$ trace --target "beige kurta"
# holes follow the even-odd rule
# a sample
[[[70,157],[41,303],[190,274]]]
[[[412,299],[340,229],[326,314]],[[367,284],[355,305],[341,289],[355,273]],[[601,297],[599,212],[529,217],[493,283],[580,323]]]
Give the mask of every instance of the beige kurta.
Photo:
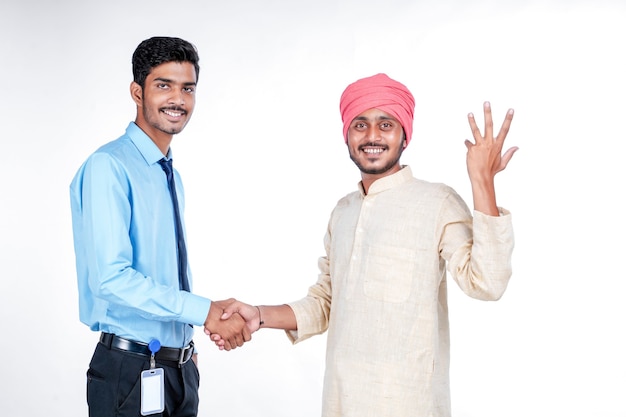
[[[465,293],[477,299],[495,300],[501,297],[510,278],[513,233],[510,214],[502,209],[500,217],[491,217],[475,211],[473,217],[463,200],[449,186],[429,183],[413,178],[410,168],[405,166],[400,172],[373,182],[366,196],[361,189],[340,200],[331,215],[325,240],[326,255],[319,260],[320,274],[317,283],[310,288],[306,298],[289,304],[296,315],[298,330],[286,333],[294,343],[328,330],[326,366],[323,394],[323,417],[450,417],[449,370],[449,334],[446,280],[446,268]]]

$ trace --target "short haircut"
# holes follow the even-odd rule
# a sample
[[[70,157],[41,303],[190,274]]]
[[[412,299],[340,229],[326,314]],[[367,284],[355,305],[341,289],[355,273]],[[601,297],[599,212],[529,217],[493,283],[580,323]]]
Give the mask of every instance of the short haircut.
[[[200,69],[198,52],[194,45],[189,42],[179,38],[173,37],[152,37],[141,42],[138,46],[133,54],[132,58],[133,80],[143,88],[145,87],[145,80],[153,68],[167,62],[189,62],[194,65],[196,73],[196,78],[198,78]]]

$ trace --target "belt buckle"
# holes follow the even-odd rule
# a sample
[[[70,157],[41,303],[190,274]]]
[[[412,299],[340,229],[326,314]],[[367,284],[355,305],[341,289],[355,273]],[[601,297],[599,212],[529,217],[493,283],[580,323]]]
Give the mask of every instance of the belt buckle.
[[[193,345],[191,344],[186,347],[181,349],[178,361],[178,366],[180,367],[185,363],[191,358],[191,354],[186,360],[185,358],[188,352],[193,349]]]

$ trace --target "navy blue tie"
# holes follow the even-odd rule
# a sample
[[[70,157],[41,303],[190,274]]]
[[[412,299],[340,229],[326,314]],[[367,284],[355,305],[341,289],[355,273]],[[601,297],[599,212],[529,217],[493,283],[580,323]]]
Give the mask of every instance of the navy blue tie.
[[[158,161],[166,175],[170,194],[173,206],[175,221],[175,228],[177,240],[178,271],[179,279],[179,288],[185,291],[190,291],[187,273],[187,255],[181,219],[179,209],[171,159],[167,160],[164,158]]]

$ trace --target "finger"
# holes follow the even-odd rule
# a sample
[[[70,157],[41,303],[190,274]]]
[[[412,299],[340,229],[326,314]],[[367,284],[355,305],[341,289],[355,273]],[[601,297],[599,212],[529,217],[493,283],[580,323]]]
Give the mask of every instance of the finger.
[[[484,114],[485,129],[485,133],[484,138],[486,139],[490,138],[491,140],[493,137],[493,123],[490,102],[486,101],[483,106]]]
[[[500,170],[501,170],[505,169],[511,159],[516,151],[518,150],[518,147],[513,147],[509,149],[501,156]]]
[[[242,334],[238,334],[235,336],[235,340],[238,347],[239,347],[243,346],[244,342],[244,338],[243,338]]]
[[[239,345],[239,344],[236,339],[237,338],[233,338],[232,340],[231,338],[230,345],[231,349],[236,349]]]
[[[464,142],[468,150],[469,151],[474,144],[470,141],[466,139],[465,142]]]
[[[468,115],[468,119],[471,131],[474,138],[475,142],[477,142],[482,139],[481,133],[476,123],[475,118],[473,113],[469,113]]]
[[[509,109],[506,115],[500,130],[498,134],[497,140],[503,142],[506,137],[510,128],[514,113],[514,109]]]

